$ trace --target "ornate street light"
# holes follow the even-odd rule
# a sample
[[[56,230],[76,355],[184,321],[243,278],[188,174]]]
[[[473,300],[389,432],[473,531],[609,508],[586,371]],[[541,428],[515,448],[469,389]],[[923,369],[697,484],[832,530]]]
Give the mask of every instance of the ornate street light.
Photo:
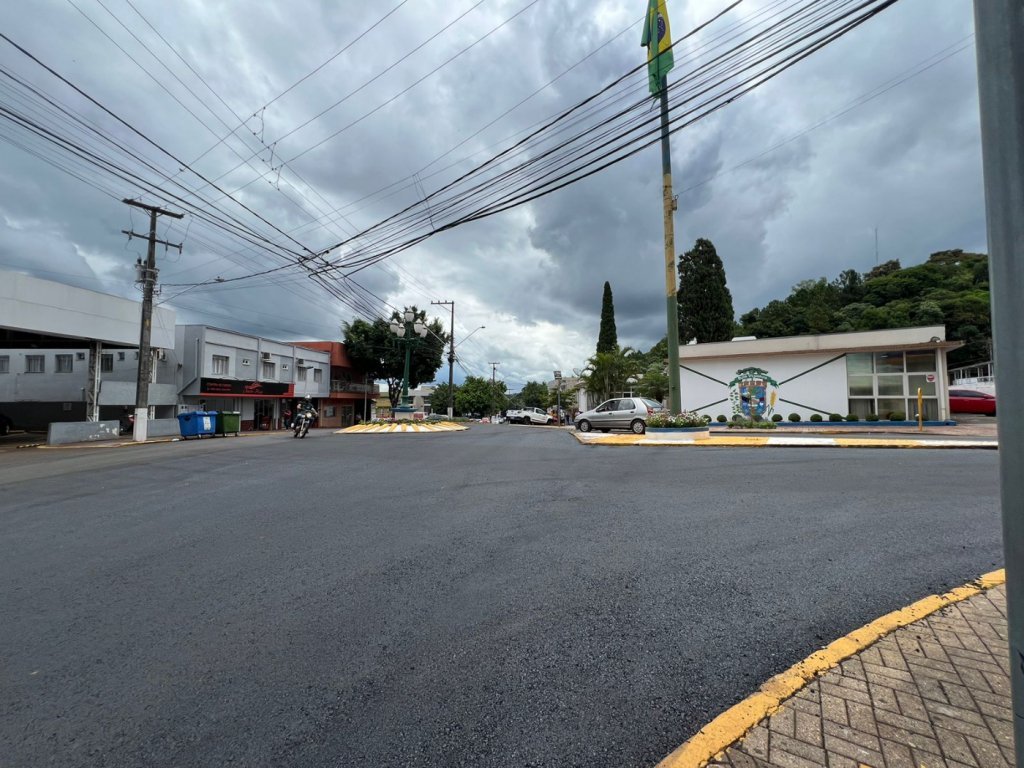
[[[389,325],[390,330],[397,338],[398,344],[405,344],[405,352],[404,371],[402,387],[402,404],[395,409],[396,413],[404,414],[407,419],[413,410],[408,390],[410,374],[411,350],[414,345],[422,341],[428,333],[428,328],[421,320],[417,319],[413,310],[407,308],[402,315],[404,323],[392,319]]]

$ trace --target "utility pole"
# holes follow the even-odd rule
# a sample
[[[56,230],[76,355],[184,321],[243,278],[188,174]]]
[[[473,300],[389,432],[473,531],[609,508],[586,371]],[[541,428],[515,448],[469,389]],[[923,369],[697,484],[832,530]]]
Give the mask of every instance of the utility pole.
[[[1020,332],[1020,300],[1024,293],[1024,108],[1024,17],[1019,0],[976,0],[974,4],[990,280],[997,391],[1002,392],[998,424],[1001,502],[1008,617],[1012,704],[1017,768],[1024,768],[1024,582],[1024,477],[1019,470],[1024,464],[1024,405],[1019,397],[1011,396],[1024,374],[1024,340]]]
[[[677,208],[677,202],[673,194],[669,129],[667,75],[662,78],[660,92],[663,189],[664,254],[666,288],[667,342],[669,358],[669,404],[671,413],[681,413],[679,345],[678,326],[679,322],[677,292],[677,273],[675,259],[674,232],[674,212]]]
[[[496,369],[502,363],[498,362],[487,362],[492,368],[492,387],[495,383],[495,379]]]
[[[157,242],[181,252],[182,245],[169,243],[156,237],[156,224],[158,215],[166,215],[180,220],[184,215],[141,203],[130,199],[123,199],[123,203],[148,211],[150,215],[150,226],[148,236],[128,230],[121,230],[130,237],[140,237],[148,240],[148,250],[146,263],[141,272],[143,287],[143,300],[141,314],[139,352],[133,439],[137,442],[146,442],[148,429],[148,390],[152,375],[153,361],[150,347],[154,289],[157,275],[155,249]]]
[[[442,305],[451,307],[450,344],[448,359],[449,365],[449,377],[448,382],[449,388],[448,392],[449,398],[447,409],[448,418],[452,420],[454,413],[453,367],[455,359],[454,320],[455,304],[454,300],[450,301],[431,301],[431,305]]]

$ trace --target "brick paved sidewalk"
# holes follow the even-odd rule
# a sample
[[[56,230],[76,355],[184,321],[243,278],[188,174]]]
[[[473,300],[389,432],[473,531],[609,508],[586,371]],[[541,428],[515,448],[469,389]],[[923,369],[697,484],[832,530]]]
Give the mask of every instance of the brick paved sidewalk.
[[[893,632],[815,680],[784,702],[780,710],[762,721],[744,737],[708,764],[715,768],[963,768],[994,768],[1013,765],[1013,741],[1004,586],[997,586]]]

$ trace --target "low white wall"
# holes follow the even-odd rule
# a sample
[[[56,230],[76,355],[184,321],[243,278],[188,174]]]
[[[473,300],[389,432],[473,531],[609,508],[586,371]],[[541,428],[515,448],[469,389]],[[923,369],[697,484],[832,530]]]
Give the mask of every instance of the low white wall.
[[[114,439],[119,438],[120,424],[115,420],[108,421],[86,422],[56,422],[49,424],[47,440],[47,445],[58,445]]]

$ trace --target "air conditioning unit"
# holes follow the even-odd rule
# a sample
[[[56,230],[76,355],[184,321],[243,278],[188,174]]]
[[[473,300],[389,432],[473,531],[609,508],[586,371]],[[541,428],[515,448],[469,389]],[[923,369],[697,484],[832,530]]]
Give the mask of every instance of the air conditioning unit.
[[[81,361],[85,360],[85,353],[83,352],[78,352],[76,355],[77,360]]]
[[[296,366],[299,367],[303,367],[306,365],[304,359],[299,358],[301,359],[296,359]]]
[[[273,358],[270,352],[262,352],[261,355],[261,359],[265,361],[269,361]]]

